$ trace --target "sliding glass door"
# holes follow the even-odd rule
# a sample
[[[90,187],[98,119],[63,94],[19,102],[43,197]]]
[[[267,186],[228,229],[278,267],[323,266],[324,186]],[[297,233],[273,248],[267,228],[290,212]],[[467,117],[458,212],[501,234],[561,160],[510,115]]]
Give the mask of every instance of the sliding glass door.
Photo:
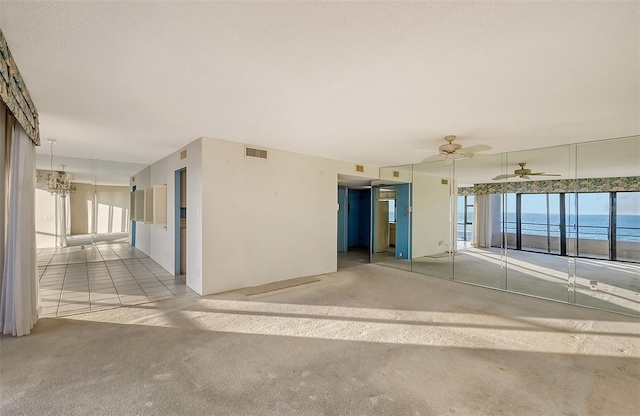
[[[526,250],[557,254],[560,253],[561,240],[560,231],[560,198],[559,194],[546,194],[524,194],[520,195],[521,200],[520,219],[520,223],[521,249]]]
[[[576,222],[577,240],[576,252],[577,256],[582,257],[598,258],[607,259],[611,258],[610,241],[612,241],[612,232],[610,219],[612,212],[610,203],[611,195],[607,192],[601,193],[577,193],[577,218]]]

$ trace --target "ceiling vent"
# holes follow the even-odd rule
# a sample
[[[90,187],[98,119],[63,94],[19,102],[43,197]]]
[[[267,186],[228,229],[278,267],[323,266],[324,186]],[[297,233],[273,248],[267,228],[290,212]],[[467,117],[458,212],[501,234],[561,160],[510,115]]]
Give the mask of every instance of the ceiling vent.
[[[393,177],[399,178],[400,174],[399,171],[393,171]]]
[[[362,165],[356,164],[356,171],[359,172],[364,172],[364,166]]]
[[[262,159],[266,159],[268,158],[268,154],[267,150],[245,147],[245,156],[248,157],[258,158]]]
[[[187,155],[187,151],[186,149],[180,152],[180,160],[186,159]]]

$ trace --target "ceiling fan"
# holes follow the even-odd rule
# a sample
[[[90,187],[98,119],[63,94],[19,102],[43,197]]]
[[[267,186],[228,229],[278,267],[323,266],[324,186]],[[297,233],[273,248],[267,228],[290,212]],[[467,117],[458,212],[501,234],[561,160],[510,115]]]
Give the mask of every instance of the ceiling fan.
[[[526,169],[525,167],[526,163],[518,163],[521,169],[516,169],[513,174],[507,174],[499,175],[491,179],[498,180],[510,178],[518,177],[522,179],[533,179],[529,176],[563,176],[558,174],[548,174],[544,172],[531,172],[531,169]]]
[[[478,152],[491,150],[492,148],[487,145],[478,145],[464,148],[459,144],[452,142],[456,139],[456,135],[449,135],[444,138],[448,143],[440,146],[439,149],[439,154],[428,157],[422,160],[422,162],[443,161],[445,166],[447,165],[451,165],[455,159],[462,159],[471,158]]]

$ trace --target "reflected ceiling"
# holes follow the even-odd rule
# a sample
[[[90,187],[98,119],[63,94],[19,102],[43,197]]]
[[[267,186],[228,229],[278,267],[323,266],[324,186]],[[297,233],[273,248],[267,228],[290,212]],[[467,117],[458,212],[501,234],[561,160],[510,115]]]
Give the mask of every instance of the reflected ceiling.
[[[495,155],[477,154],[471,159],[458,160],[455,164],[455,173],[459,186],[470,186],[476,183],[488,183],[495,182],[492,178],[501,174],[510,173],[519,168],[519,163],[524,162],[527,168],[535,172],[544,172],[562,175],[558,177],[539,177],[531,176],[532,180],[543,180],[604,177],[635,176],[640,176],[640,135],[629,138],[603,141],[511,152],[504,155]],[[430,175],[442,177],[448,177],[448,169],[440,162],[415,165],[414,171]],[[524,181],[527,179],[512,178],[508,181]]]
[[[114,186],[129,186],[131,177],[146,168],[146,165],[141,164],[88,159],[59,156],[54,154],[53,163],[53,169],[58,171],[62,170],[62,165],[65,165],[65,170],[73,175],[73,182]],[[36,168],[41,170],[48,171],[51,169],[51,161],[50,154],[36,154]]]

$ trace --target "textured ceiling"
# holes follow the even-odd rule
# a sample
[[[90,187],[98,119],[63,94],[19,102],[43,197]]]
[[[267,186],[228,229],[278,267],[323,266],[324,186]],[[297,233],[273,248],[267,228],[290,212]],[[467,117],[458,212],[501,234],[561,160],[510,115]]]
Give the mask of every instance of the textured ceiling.
[[[435,152],[446,134],[458,134],[460,145],[490,144],[496,152],[635,135],[640,133],[640,2],[615,2],[232,2],[16,2],[3,0],[0,5],[0,24],[40,114],[42,138],[58,138],[56,150],[61,155],[150,164],[202,135],[344,160],[384,166],[416,162]]]

